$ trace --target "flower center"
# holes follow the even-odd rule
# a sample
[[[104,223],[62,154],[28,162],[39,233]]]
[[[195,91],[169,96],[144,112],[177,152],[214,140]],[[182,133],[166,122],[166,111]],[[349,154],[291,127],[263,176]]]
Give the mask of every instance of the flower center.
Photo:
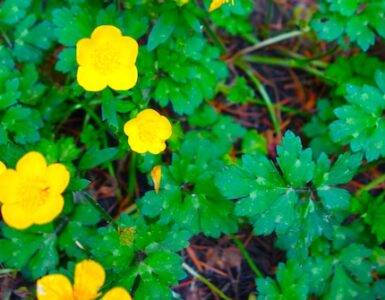
[[[104,75],[110,73],[115,70],[119,67],[118,54],[118,50],[117,52],[116,46],[108,42],[106,42],[98,46],[97,50],[94,57],[94,66],[96,70],[100,73]]]
[[[29,178],[24,180],[20,188],[20,201],[23,207],[24,207],[28,210],[34,211],[40,207],[46,202],[50,192],[50,189],[47,181],[42,178]]]
[[[139,127],[139,136],[143,143],[150,144],[156,142],[157,140],[156,124],[153,122],[148,122],[148,121],[144,124],[140,124]]]

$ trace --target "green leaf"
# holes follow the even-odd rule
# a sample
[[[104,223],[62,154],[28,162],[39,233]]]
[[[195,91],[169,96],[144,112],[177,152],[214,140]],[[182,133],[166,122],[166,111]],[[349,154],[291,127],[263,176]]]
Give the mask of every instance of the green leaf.
[[[180,155],[174,154],[171,165],[167,168],[162,168],[162,179],[160,191],[158,193],[150,192],[146,193],[144,197],[137,202],[144,215],[154,217],[159,215],[160,219],[160,224],[177,224],[179,228],[187,230],[193,233],[203,232],[209,236],[217,237],[222,233],[231,233],[235,231],[237,227],[233,212],[233,203],[221,196],[217,188],[214,184],[214,174],[223,167],[223,162],[219,159],[221,154],[213,142],[209,140],[193,134],[195,132],[190,132],[186,137],[184,142],[180,151]],[[206,150],[211,148],[211,152]]]
[[[116,130],[118,127],[118,123],[116,109],[116,102],[114,97],[110,89],[105,89],[102,94],[102,119],[107,121],[107,124],[115,128]]]
[[[97,224],[101,219],[100,214],[91,206],[87,203],[80,202],[76,205],[74,210],[70,216],[70,221],[64,228],[60,235],[59,240],[59,245],[60,249],[65,251],[69,257],[74,257],[78,259],[85,258],[87,255],[87,249],[91,243],[93,237],[96,236],[96,229],[92,227]]]
[[[0,95],[0,110],[2,110],[16,103],[19,98],[21,94],[19,91],[19,80],[18,78],[14,78],[6,81],[5,80],[4,89],[1,89],[2,93]]]
[[[45,274],[55,269],[58,263],[58,254],[56,248],[56,238],[51,225],[41,226],[35,226],[23,231],[10,228],[4,225],[2,225],[1,229],[3,237],[0,241],[0,245],[1,249],[0,254],[0,260],[7,268],[15,268],[21,270],[24,277],[30,280],[35,280]]]
[[[1,4],[0,17],[0,23],[3,23],[11,25],[15,24],[21,20],[23,18],[24,18],[31,3],[31,0],[17,0],[19,1],[11,0],[6,0]]]
[[[331,11],[337,11],[342,14],[341,15],[345,16],[349,16],[353,15],[358,8],[359,6],[359,2],[361,1],[353,0],[336,0],[338,1],[330,0],[326,0],[330,3],[331,3],[330,7]]]
[[[349,103],[334,110],[338,119],[329,125],[332,141],[348,144],[353,152],[364,152],[368,162],[385,156],[385,143],[383,139],[385,132],[385,121],[382,116],[385,109],[385,104],[383,100],[383,95],[377,88],[366,85],[361,86],[351,85],[347,85],[347,94],[346,99]]]
[[[378,243],[382,244],[385,240],[385,229],[382,223],[383,218],[385,215],[385,203],[383,194],[375,198],[371,196],[367,193],[363,193],[365,194],[360,195],[355,198],[355,202],[353,204],[353,212],[360,213],[363,217],[365,223],[369,225],[372,233],[376,236]]]
[[[115,273],[126,272],[135,256],[134,250],[131,245],[125,244],[122,242],[120,233],[116,229],[111,226],[106,227],[102,227],[98,229],[98,234],[90,237],[89,244],[90,250],[94,258],[98,261],[107,269],[113,269]]]
[[[324,0],[320,2],[320,11],[315,14],[310,22],[311,26],[317,33],[319,38],[330,42],[336,40],[342,46],[347,48],[348,44],[356,43],[363,51],[367,51],[370,46],[374,44],[376,33],[385,38],[385,27],[383,24],[383,13],[385,9],[385,4],[381,1],[349,0]]]
[[[293,261],[288,261],[286,264],[280,263],[276,274],[277,278],[276,282],[269,278],[263,279],[257,279],[257,289],[259,294],[257,299],[264,300],[262,299],[291,300],[304,300],[308,299],[309,295],[309,283],[307,277],[303,275],[301,266],[297,264]]]
[[[69,8],[63,7],[52,11],[52,20],[55,27],[55,33],[59,42],[64,45],[70,47],[75,46],[78,41],[82,38],[89,38],[94,27],[94,17],[95,11],[98,7],[98,5],[93,5],[93,9],[86,5],[81,6],[73,5]],[[75,18],[72,16],[78,16]]]
[[[348,183],[353,177],[357,169],[362,163],[362,155],[358,154],[351,155],[350,153],[346,153],[339,155],[337,159],[331,167],[330,162],[326,162],[327,166],[321,170],[323,164],[322,160],[327,160],[326,156],[321,155],[318,160],[314,178],[313,180],[317,187],[325,185],[335,185]]]
[[[35,15],[29,15],[21,21],[18,25],[14,33],[15,44],[14,45],[13,53],[18,60],[24,62],[40,62],[42,54],[42,50],[46,50],[50,47],[52,43],[53,35],[51,28],[51,23],[47,21],[37,22]]]
[[[147,45],[148,51],[152,51],[160,45],[167,41],[175,29],[178,18],[178,13],[175,9],[170,11],[167,11],[162,14],[156,22],[149,35]]]
[[[39,112],[19,105],[13,106],[5,112],[2,122],[5,129],[13,134],[14,141],[21,144],[36,142],[40,139],[39,129],[42,125],[42,121]]]
[[[182,279],[185,275],[181,267],[182,261],[181,257],[173,253],[164,251],[160,251],[151,254],[138,266],[137,273],[140,274],[140,278],[139,285],[135,293],[135,298],[147,300],[164,299],[173,299],[170,288],[168,286],[172,284],[176,284],[178,280]]]
[[[288,183],[295,188],[303,186],[311,180],[313,176],[315,165],[312,159],[312,154],[311,149],[302,150],[301,140],[297,137],[289,130],[285,135],[282,141],[282,145],[277,147],[278,156],[277,160],[285,178]]]
[[[335,209],[341,210],[346,209],[349,207],[350,201],[351,196],[350,196],[349,192],[343,189],[326,186],[317,189],[318,194],[325,207],[329,210],[337,210]]]
[[[58,55],[58,60],[55,66],[56,70],[61,72],[66,73],[73,71],[75,71],[77,67],[76,58],[76,50],[73,48],[64,48]]]
[[[246,80],[242,77],[236,77],[236,78],[235,82],[231,88],[230,92],[228,95],[228,100],[229,100],[236,103],[246,103],[250,100],[249,99],[254,97],[254,93],[253,89],[248,86]]]
[[[327,15],[329,16],[321,15],[316,15],[314,19],[311,22],[311,28],[317,32],[318,36],[321,40],[332,41],[338,38],[343,34],[344,30],[344,19],[336,15]]]
[[[331,185],[344,183],[352,177],[361,160],[360,154],[351,156],[347,154],[340,156],[332,167],[327,155],[321,155],[316,165],[313,160],[309,149],[302,150],[301,141],[291,132],[286,132],[281,145],[277,147],[278,160],[282,175],[278,171],[273,163],[261,154],[253,156],[242,155],[242,165],[228,167],[216,175],[215,180],[216,185],[224,196],[230,199],[239,199],[236,203],[235,213],[239,216],[248,218],[253,226],[255,233],[266,235],[276,231],[278,239],[276,244],[287,250],[289,257],[302,258],[306,256],[308,248],[315,239],[322,236],[332,239],[333,226],[339,222],[338,214],[335,210],[348,210],[350,205],[350,195],[346,190]]]
[[[270,233],[276,228],[282,231],[288,229],[291,221],[293,221],[294,213],[293,209],[296,199],[295,193],[284,185],[285,183],[273,164],[262,155],[254,156],[243,155],[242,158],[242,167],[232,167],[217,175],[215,182],[223,195],[231,199],[243,197],[236,205],[236,214],[240,216],[246,216],[252,219],[255,232],[266,234]]]
[[[370,288],[366,285],[355,282],[346,272],[341,266],[337,266],[333,278],[329,291],[326,295],[325,299],[331,300],[334,299],[374,299],[373,296],[370,296],[371,294]]]
[[[100,150],[95,148],[92,148],[86,152],[81,159],[79,163],[79,169],[82,170],[88,170],[111,160],[115,157],[118,152],[118,148],[105,148]]]
[[[46,239],[38,252],[33,257],[29,262],[28,267],[28,273],[30,273],[31,278],[39,278],[53,270],[55,270],[59,262],[59,256],[56,248],[56,244],[57,240],[55,235]]]
[[[374,44],[375,40],[375,35],[372,30],[365,26],[368,22],[366,18],[361,16],[354,16],[347,22],[346,27],[346,31],[352,42],[356,41],[362,50],[366,51],[370,46]]]

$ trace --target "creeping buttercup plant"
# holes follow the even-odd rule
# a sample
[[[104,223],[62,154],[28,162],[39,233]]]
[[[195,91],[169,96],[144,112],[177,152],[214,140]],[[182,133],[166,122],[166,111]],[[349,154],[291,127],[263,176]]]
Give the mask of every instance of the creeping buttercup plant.
[[[385,7],[383,1],[345,0],[322,0],[317,5],[282,1],[221,0],[115,1],[69,0],[64,1],[6,0],[0,3],[0,252],[1,294],[4,299],[109,300],[228,299],[385,299],[384,161],[385,155],[385,67],[376,47],[384,45]]]

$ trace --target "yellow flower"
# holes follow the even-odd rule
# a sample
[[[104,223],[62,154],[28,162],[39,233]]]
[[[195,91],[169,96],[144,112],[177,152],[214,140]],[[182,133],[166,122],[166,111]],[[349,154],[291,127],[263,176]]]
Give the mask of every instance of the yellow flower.
[[[37,300],[93,300],[100,296],[99,289],[103,286],[105,279],[105,272],[102,266],[97,262],[90,260],[84,260],[77,264],[75,268],[74,285],[72,286],[71,282],[66,276],[59,274],[51,274],[43,277],[37,281]],[[129,294],[124,288],[118,287],[114,287],[105,294],[102,298],[102,300],[133,300]]]
[[[118,28],[108,25],[103,25],[96,28],[93,32],[90,39],[84,38],[78,41],[76,47],[76,55],[79,66],[77,73],[77,81],[86,91],[100,91],[108,86],[115,90],[127,90],[135,86],[137,79],[137,70],[135,63],[138,53],[138,43],[130,37],[126,36],[122,36],[121,32]]]
[[[69,182],[69,173],[64,165],[57,163],[47,166],[46,160],[40,153],[32,151],[23,156],[18,162],[15,169],[7,169],[0,174],[0,199],[3,204],[1,208],[2,215],[4,220],[8,225],[17,229],[24,229],[34,224],[43,224],[51,222],[62,211],[64,204],[64,200],[62,195]]]
[[[149,152],[153,154],[158,154],[163,151],[166,147],[165,141],[172,135],[172,128],[170,122],[166,117],[162,116],[156,111],[152,109],[146,109],[141,112],[133,119],[127,122],[124,126],[124,131],[128,138],[128,143],[132,150],[138,153],[142,153]]]
[[[154,189],[156,193],[158,193],[160,186],[161,176],[162,172],[161,165],[157,165],[151,170],[150,174],[154,184]]]
[[[3,173],[6,169],[6,167],[4,163],[0,161],[0,174]]]
[[[218,8],[224,4],[224,3],[228,3],[230,1],[228,0],[212,0],[212,1],[209,8],[209,12],[210,12]],[[234,0],[231,0],[231,4],[233,5],[234,4]]]

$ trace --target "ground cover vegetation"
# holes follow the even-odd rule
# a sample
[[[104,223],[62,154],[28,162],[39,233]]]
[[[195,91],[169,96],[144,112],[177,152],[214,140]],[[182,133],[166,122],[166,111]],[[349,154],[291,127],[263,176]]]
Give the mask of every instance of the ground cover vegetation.
[[[231,299],[299,300],[304,299],[385,299],[385,205],[384,198],[385,176],[385,56],[383,52],[385,33],[385,2],[381,0],[323,0],[315,1],[264,0],[204,1],[182,0],[117,0],[113,1],[69,0],[0,0],[0,295],[2,299],[106,300]]]

